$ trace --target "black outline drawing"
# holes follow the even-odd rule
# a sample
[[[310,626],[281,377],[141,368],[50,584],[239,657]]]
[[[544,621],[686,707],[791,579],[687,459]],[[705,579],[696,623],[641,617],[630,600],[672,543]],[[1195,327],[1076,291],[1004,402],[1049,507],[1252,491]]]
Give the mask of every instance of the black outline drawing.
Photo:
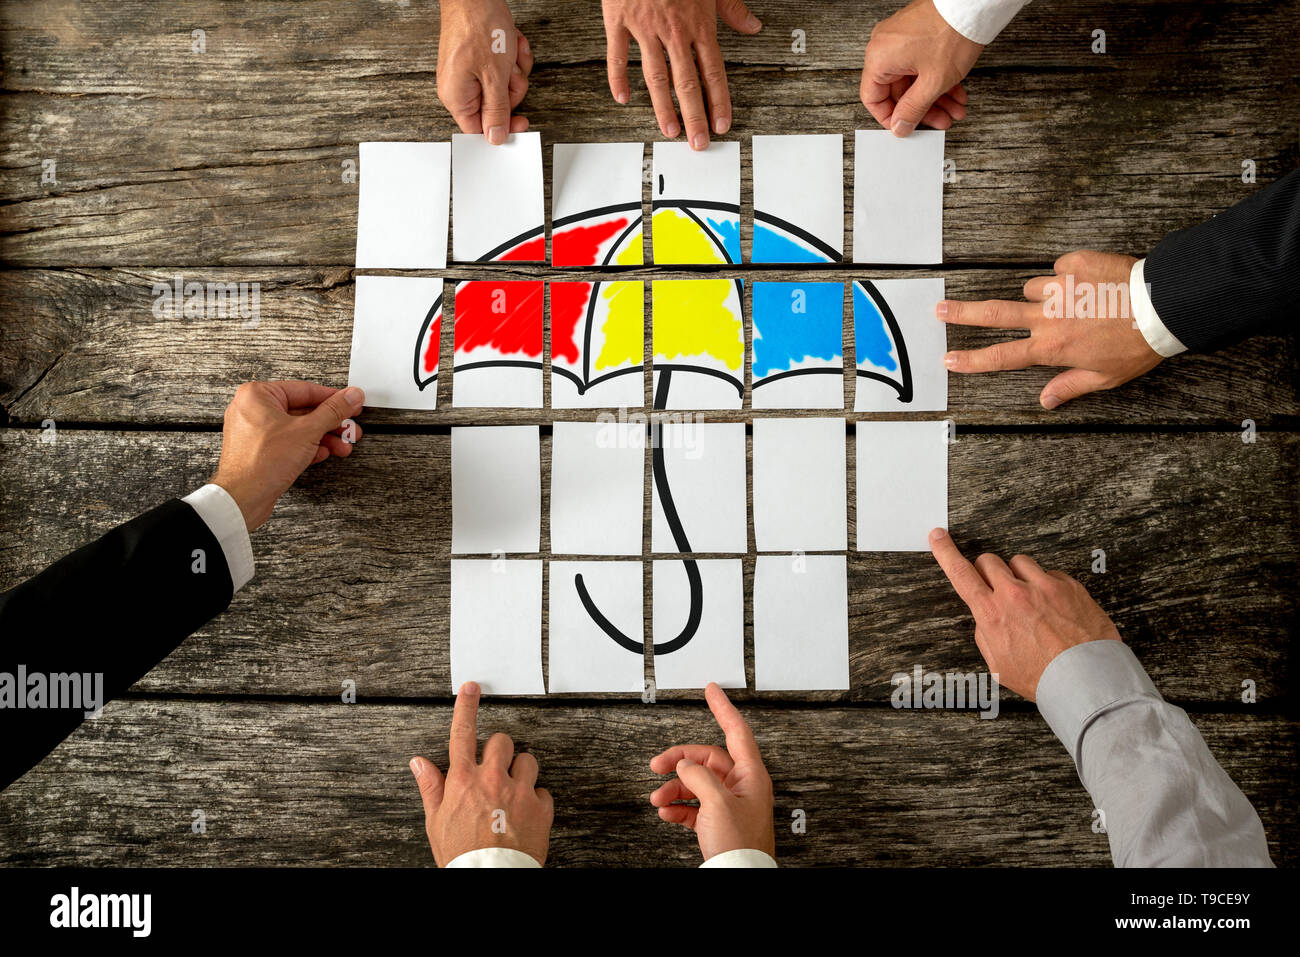
[[[421,379],[421,369],[424,350],[423,348],[425,337],[431,325],[436,318],[440,320],[442,304],[442,294],[440,289],[438,298],[430,308],[421,326],[420,333],[416,340],[414,360],[414,376],[417,387],[422,392],[429,384],[437,382],[438,372],[437,367],[430,377]],[[439,354],[439,368],[441,359]]]
[[[739,242],[739,222],[740,208],[738,204],[710,201],[664,200],[652,200],[651,208],[653,221],[654,212],[659,209],[679,209],[696,223],[721,253],[727,266],[737,264],[732,258],[721,236],[695,214],[694,209],[711,209],[734,213],[737,217],[737,238]],[[689,263],[677,264],[669,262],[665,265],[693,265]]]
[[[855,375],[884,383],[894,389],[900,403],[910,403],[913,399],[913,379],[905,341],[901,329],[893,312],[884,296],[870,280],[853,280],[854,284],[861,287],[883,316],[894,344],[899,361],[899,380],[882,374],[864,370],[857,366],[855,348]],[[857,316],[855,310],[854,317],[855,343],[857,334]]]
[[[552,280],[552,288],[555,282],[586,282],[590,287],[585,315],[583,320],[584,328],[582,355],[583,370],[581,378],[566,368],[556,365],[552,348],[551,369],[574,383],[580,396],[585,395],[588,390],[599,384],[622,375],[644,371],[644,363],[610,372],[591,379],[590,363],[591,339],[597,295],[604,281],[582,280]],[[643,306],[642,335],[644,339],[644,308]],[[614,280],[610,282],[623,281],[638,281],[636,280]]]
[[[563,265],[554,263],[554,242],[557,230],[576,223],[621,212],[636,212],[637,214],[609,248],[599,266],[612,266],[611,260],[627,239],[633,230],[639,228],[642,222],[642,206],[639,202],[616,204],[599,207],[563,217],[552,222],[552,265],[556,268],[584,268],[583,266]],[[637,264],[622,268],[637,268]]]
[[[800,239],[828,257],[827,263],[842,263],[844,259],[843,253],[839,251],[812,233],[796,225],[778,217],[755,209],[754,220],[772,225]],[[818,263],[798,262],[789,265],[814,266]],[[762,265],[785,264],[762,261]]]
[[[499,255],[540,235],[545,236],[545,224],[543,223],[524,232],[496,247],[477,259],[476,262],[485,262],[496,261]],[[545,263],[547,259],[545,252],[541,260],[517,260],[518,262]]]
[[[453,376],[458,373],[475,369],[495,367],[510,367],[536,369],[540,374],[543,370],[543,360],[511,360],[505,359],[483,360],[465,363],[457,363],[455,355],[454,332],[453,327],[453,353],[452,368]],[[506,282],[544,283],[544,280],[485,280],[460,280],[455,282],[453,289],[453,303],[457,294],[463,286],[472,283],[482,282],[496,285],[500,285]],[[545,295],[543,284],[543,297]]]

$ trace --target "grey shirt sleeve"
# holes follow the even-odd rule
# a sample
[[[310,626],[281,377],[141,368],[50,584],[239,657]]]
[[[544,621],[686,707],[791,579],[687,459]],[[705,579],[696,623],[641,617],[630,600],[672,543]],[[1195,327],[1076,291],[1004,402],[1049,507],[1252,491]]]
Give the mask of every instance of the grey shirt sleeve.
[[[1098,640],[1071,647],[1048,663],[1035,693],[1039,710],[1074,760],[1079,777],[1102,814],[1116,867],[1272,867],[1262,823],[1250,802],[1219,765],[1184,711],[1164,701],[1129,647],[1118,640]]]

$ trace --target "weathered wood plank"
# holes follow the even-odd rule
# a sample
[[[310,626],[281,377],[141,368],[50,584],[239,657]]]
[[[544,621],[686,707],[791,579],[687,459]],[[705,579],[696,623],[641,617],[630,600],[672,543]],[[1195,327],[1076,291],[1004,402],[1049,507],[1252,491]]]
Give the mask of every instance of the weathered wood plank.
[[[27,425],[46,420],[138,424],[218,423],[236,384],[250,378],[303,378],[343,385],[347,378],[352,325],[353,284],[350,269],[179,269],[175,270],[14,270],[0,273],[0,311],[8,318],[0,328],[0,414]],[[1046,412],[1036,402],[1040,390],[1055,372],[1046,368],[994,375],[949,377],[949,413],[910,413],[910,417],[952,418],[960,425],[1036,423],[1200,424],[1235,429],[1248,417],[1261,428],[1296,428],[1300,420],[1300,369],[1293,336],[1261,336],[1212,356],[1179,356],[1133,384]],[[253,328],[240,319],[157,318],[152,312],[154,283],[170,285],[178,272],[188,281],[260,283],[260,317]],[[445,296],[439,410],[429,414],[370,409],[367,423],[439,424],[496,421],[543,421],[586,417],[587,413],[559,410],[529,412],[453,408],[450,363],[455,302],[449,284]],[[945,275],[947,295],[961,299],[1015,298],[1035,269],[918,270],[917,275]],[[451,276],[576,278],[593,273],[517,268],[463,269]],[[953,348],[973,348],[1002,339],[1000,331],[951,326],[948,341]],[[746,314],[753,280],[807,279],[808,272],[746,269]],[[644,269],[627,271],[627,278],[649,279],[700,274]],[[848,281],[865,272],[834,269],[817,272],[817,277]],[[852,356],[851,306],[846,308],[845,354]],[[852,369],[846,378],[846,399],[852,408]]]
[[[357,186],[343,182],[342,166],[363,139],[445,138],[454,130],[434,91],[437,16],[432,4],[376,7],[345,2],[213,4],[205,1],[159,6],[148,2],[11,5],[0,18],[6,104],[0,123],[0,260],[21,265],[158,265],[181,261],[203,265],[346,264],[353,260]],[[958,179],[947,187],[945,253],[950,262],[1047,262],[1067,249],[1097,246],[1142,253],[1169,230],[1203,220],[1251,192],[1240,180],[1243,159],[1257,162],[1260,184],[1274,180],[1297,164],[1295,130],[1275,122],[1300,104],[1284,45],[1275,41],[1294,26],[1296,3],[1112,3],[1094,0],[1070,7],[1031,6],[990,49],[972,76],[973,114],[948,140]],[[736,107],[735,137],[774,132],[845,132],[874,123],[856,98],[862,51],[872,21],[894,9],[894,3],[810,5],[789,0],[766,9],[769,28],[757,39],[723,35]],[[646,94],[636,83],[630,107],[614,105],[605,86],[603,27],[595,7],[576,3],[519,4],[518,17],[540,57],[526,109],[547,142],[657,138]],[[811,45],[805,58],[790,52],[790,30],[805,29]],[[190,32],[199,23],[208,31],[207,53],[192,54]],[[1108,54],[1090,54],[1091,31],[1108,30]],[[58,184],[41,183],[44,159],[58,162]]]
[[[950,524],[967,551],[1025,552],[1081,578],[1109,612],[1167,697],[1222,706],[1238,704],[1243,679],[1255,680],[1261,700],[1284,699],[1293,685],[1291,661],[1300,561],[1295,503],[1300,441],[1293,435],[1264,434],[1247,446],[1233,433],[1151,435],[963,436],[950,452]],[[313,469],[284,497],[273,520],[253,537],[258,574],[226,613],[182,645],[139,686],[159,692],[260,693],[337,697],[343,680],[355,681],[360,696],[439,696],[449,693],[449,437],[445,434],[371,434],[349,460]],[[149,504],[197,488],[215,465],[220,436],[214,433],[60,431],[54,444],[42,443],[39,430],[0,430],[0,507],[7,531],[0,545],[0,587],[9,587]],[[981,667],[967,612],[927,554],[850,554],[850,692],[788,694],[797,700],[888,700],[893,675],[919,665],[928,670],[965,672]],[[853,433],[849,433],[849,539],[853,542]],[[747,672],[753,684],[751,603],[746,601]],[[1091,573],[1095,548],[1106,552],[1106,574]],[[543,468],[543,516],[549,513],[549,468]],[[752,593],[752,557],[745,559],[747,597]],[[543,436],[543,463],[549,462],[549,436]],[[550,548],[544,520],[542,548]]]
[[[418,752],[444,764],[449,706],[337,706],[254,702],[132,701],[111,704],[101,719],[88,723],[35,769],[0,795],[0,863],[36,865],[431,865],[420,802],[406,762]],[[966,715],[869,709],[804,710],[746,707],[776,784],[777,858],[786,865],[1109,865],[1107,839],[1091,832],[1091,803],[1062,747],[1037,715],[1009,712],[990,722]],[[700,860],[692,834],[658,820],[646,798],[660,780],[648,770],[648,759],[661,748],[686,740],[721,741],[706,710],[700,705],[526,707],[489,703],[480,714],[481,738],[500,729],[537,756],[557,809],[550,866],[691,866]],[[1296,723],[1282,718],[1196,714],[1195,720],[1217,758],[1259,810],[1276,865],[1295,864],[1293,787]],[[798,808],[806,813],[807,833],[791,834],[791,814]],[[192,833],[195,810],[204,814],[206,834]]]

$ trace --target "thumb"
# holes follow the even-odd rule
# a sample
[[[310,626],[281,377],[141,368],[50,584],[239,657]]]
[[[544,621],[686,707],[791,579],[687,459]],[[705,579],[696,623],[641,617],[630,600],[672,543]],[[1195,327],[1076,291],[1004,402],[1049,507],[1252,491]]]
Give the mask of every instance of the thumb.
[[[1040,396],[1040,402],[1045,409],[1052,410],[1066,402],[1092,392],[1108,388],[1106,377],[1095,371],[1079,368],[1072,368],[1056,376],[1044,388]]]
[[[684,785],[700,799],[701,806],[716,801],[720,801],[732,795],[711,770],[689,759],[683,758],[676,766],[677,775]]]
[[[351,387],[337,391],[318,405],[313,411],[302,417],[305,429],[309,429],[317,438],[340,427],[344,420],[361,412],[364,401],[364,392],[358,387]]]
[[[430,817],[438,811],[443,800],[444,788],[444,779],[438,768],[426,759],[422,757],[414,757],[409,763],[419,788],[426,816]]]
[[[481,76],[482,93],[481,120],[483,130],[489,142],[494,145],[504,144],[508,135],[510,126],[510,100],[508,75],[504,77],[490,73]]]
[[[944,90],[935,86],[933,81],[924,75],[917,77],[898,102],[891,116],[891,128],[895,136],[906,137],[917,127]]]
[[[739,32],[747,34],[758,33],[762,26],[761,22],[747,7],[741,0],[721,0],[718,4],[718,13],[727,24]]]

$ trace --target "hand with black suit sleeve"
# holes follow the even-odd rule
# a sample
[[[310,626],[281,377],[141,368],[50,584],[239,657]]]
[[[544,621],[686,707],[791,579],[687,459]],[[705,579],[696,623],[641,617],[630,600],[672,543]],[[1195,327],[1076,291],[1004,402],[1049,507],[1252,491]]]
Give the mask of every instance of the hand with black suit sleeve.
[[[361,411],[361,390],[336,390],[305,382],[270,382],[241,385],[226,413],[220,466],[212,482],[183,499],[173,499],[116,528],[65,557],[32,578],[0,594],[0,762],[0,789],[6,787],[37,763],[82,722],[138,680],[188,636],[226,608],[235,592],[252,576],[252,553],[247,534],[266,520],[276,500],[306,467],[332,456],[347,456],[361,431],[348,417]]]
[[[1091,392],[1116,387],[1149,371],[1163,360],[1185,351],[1209,352],[1290,320],[1294,314],[1294,286],[1300,274],[1300,171],[1295,171],[1200,225],[1168,234],[1144,260],[1113,253],[1079,250],[1057,259],[1054,275],[1033,277],[1024,285],[1025,302],[997,300],[974,302],[946,300],[937,305],[936,316],[947,323],[1029,331],[1027,336],[1005,340],[978,350],[952,351],[944,362],[953,373],[977,373],[1022,369],[1037,365],[1066,368],[1043,388],[1039,401],[1047,410]]]

